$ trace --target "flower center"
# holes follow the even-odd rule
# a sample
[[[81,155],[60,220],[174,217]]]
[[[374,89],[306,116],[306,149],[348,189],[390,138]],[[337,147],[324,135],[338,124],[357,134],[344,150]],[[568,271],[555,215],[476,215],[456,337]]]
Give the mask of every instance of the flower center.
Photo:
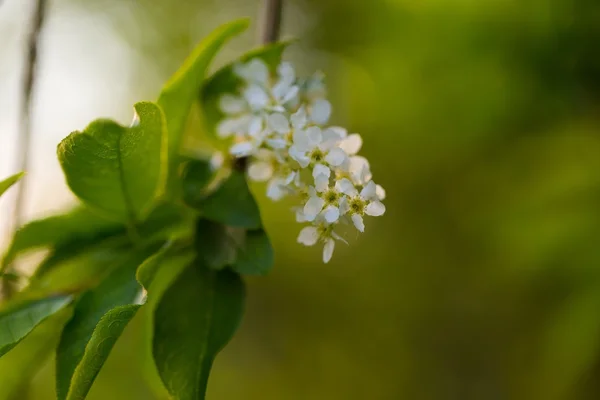
[[[313,161],[313,163],[319,163],[325,158],[325,154],[323,153],[321,149],[317,148],[311,152],[311,161]]]
[[[363,215],[366,205],[364,201],[359,197],[355,197],[351,199],[349,203],[349,207],[350,213],[355,214]]]
[[[340,194],[336,191],[333,189],[328,189],[322,196],[323,200],[325,200],[326,204],[326,205],[330,205],[339,206],[339,204]]]
[[[320,239],[323,241],[326,239],[331,236],[331,232],[333,231],[333,225],[320,224],[317,228],[317,231]]]

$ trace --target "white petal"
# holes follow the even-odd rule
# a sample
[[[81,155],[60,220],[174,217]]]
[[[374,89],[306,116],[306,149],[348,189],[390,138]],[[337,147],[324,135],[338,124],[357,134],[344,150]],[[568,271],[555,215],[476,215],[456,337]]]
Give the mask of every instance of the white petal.
[[[295,81],[296,77],[295,71],[291,63],[287,62],[283,62],[278,66],[277,71],[279,76],[281,80],[287,82],[291,84]]]
[[[340,143],[339,145],[346,153],[350,155],[354,155],[358,153],[362,146],[362,137],[358,134],[351,134]]]
[[[238,114],[242,112],[246,109],[246,102],[241,98],[230,94],[226,94],[221,96],[219,100],[219,106],[220,110],[226,114]]]
[[[251,120],[250,120],[247,133],[251,136],[256,137],[263,131],[263,121],[261,117],[254,116]]]
[[[376,186],[374,182],[373,181],[369,181],[362,190],[361,189],[360,195],[362,198],[367,200],[376,199]]]
[[[361,156],[353,156],[351,157],[350,158],[350,171],[353,172],[359,172],[364,168],[370,169],[370,167],[369,163],[367,159]]]
[[[314,166],[313,171],[313,178],[317,179],[316,178],[320,175],[324,175],[328,180],[331,174],[331,170],[327,167],[322,164],[318,164]]]
[[[292,145],[289,150],[289,154],[291,158],[298,162],[302,168],[306,168],[309,164],[310,163],[310,159],[306,154],[305,152],[299,149],[296,145]]]
[[[349,206],[347,198],[344,195],[340,201],[340,208],[339,206],[340,214],[342,215],[346,214],[349,210]]]
[[[326,129],[331,132],[331,136],[332,135],[340,140],[345,139],[348,135],[348,133],[346,129],[342,127],[336,126],[332,126]]]
[[[310,149],[312,147],[310,146],[308,137],[305,131],[299,129],[294,131],[292,139],[293,141],[293,145],[300,151],[306,151]]]
[[[288,120],[284,115],[279,113],[275,113],[268,116],[268,124],[271,129],[276,132],[283,134],[289,132],[290,128],[290,124]]]
[[[271,148],[276,149],[280,149],[278,150],[284,149],[287,147],[287,143],[285,139],[277,138],[279,139],[267,139],[267,142]]]
[[[267,181],[272,177],[273,173],[273,168],[272,164],[266,162],[260,161],[251,163],[248,169],[248,174],[251,180],[261,182]]]
[[[244,97],[252,109],[257,111],[262,110],[266,107],[269,102],[269,97],[267,93],[259,86],[253,84],[246,88],[243,93]]]
[[[365,210],[365,214],[372,216],[380,216],[384,214],[386,209],[384,205],[381,202],[377,201],[373,201],[368,204]]]
[[[278,179],[272,179],[267,186],[267,197],[268,197],[272,200],[277,201],[281,199],[285,196],[287,192],[286,192]]]
[[[297,173],[294,171],[293,171],[289,173],[283,180],[286,186],[290,184],[295,180]]]
[[[228,119],[224,119],[218,124],[217,129],[217,136],[220,138],[224,139],[231,136],[234,132],[234,129],[237,125],[235,121],[236,120]]]
[[[319,237],[317,228],[310,226],[306,227],[305,227],[301,230],[297,239],[298,243],[300,243],[306,246],[310,246],[314,245],[318,241],[318,237]]]
[[[271,91],[272,94],[276,101],[283,103],[282,101],[281,101],[290,88],[289,84],[283,81],[279,81],[278,83],[274,85]]]
[[[296,99],[298,95],[299,91],[299,87],[297,86],[291,86],[285,93],[281,98],[281,100],[280,100],[282,104],[286,104]]]
[[[332,151],[331,149],[325,158],[326,162],[333,166],[340,166],[346,161],[347,157],[346,153],[340,148],[333,148]]]
[[[329,147],[333,147],[339,143],[342,139],[337,131],[330,127],[330,128],[325,129],[322,133],[322,142],[327,143]]]
[[[298,109],[298,111],[293,114],[292,114],[290,119],[293,127],[296,129],[303,129],[307,122],[307,117],[305,108],[303,106]]]
[[[326,93],[326,88],[324,82],[324,75],[322,72],[318,71],[306,81],[306,89],[307,95],[311,98],[315,98],[324,97]]]
[[[328,263],[331,259],[334,251],[335,245],[335,241],[332,239],[328,239],[325,244],[324,246],[323,253],[323,261],[324,263]]]
[[[314,147],[320,143],[322,142],[322,136],[321,129],[317,127],[313,126],[305,130],[305,133],[308,139],[309,146]]]
[[[384,188],[380,185],[376,185],[376,192],[377,198],[381,201],[385,200],[386,196],[386,192]]]
[[[258,58],[254,58],[246,64],[246,78],[250,81],[259,83],[263,85],[267,85],[269,78],[269,70],[267,65],[262,59]]]
[[[324,124],[328,121],[331,114],[331,105],[328,100],[322,99],[317,99],[312,105],[310,116],[312,121],[318,124]]]
[[[358,195],[358,192],[354,185],[351,181],[346,178],[342,178],[342,179],[336,182],[336,189],[340,192],[352,197]]]
[[[360,184],[364,184],[369,181],[372,177],[369,164],[366,158],[359,156],[353,156],[349,158],[349,170],[355,183]]]
[[[324,200],[318,197],[311,197],[307,202],[304,207],[303,211],[308,221],[313,221],[320,212],[325,204]]]
[[[340,214],[340,212],[338,208],[332,205],[330,205],[323,211],[323,215],[325,219],[328,223],[332,223],[336,222],[339,218]]]
[[[242,142],[234,144],[230,149],[230,153],[235,156],[238,157],[242,157],[250,155],[253,152],[254,148],[253,144],[251,142],[245,141],[247,142]]]
[[[314,178],[315,182],[315,187],[318,192],[323,192],[327,190],[329,186],[329,179],[326,175],[320,174]]]
[[[359,232],[364,232],[364,228],[365,228],[362,216],[361,216],[358,214],[353,214],[351,218],[353,223],[357,230],[361,231]]]
[[[300,223],[305,222],[307,222],[306,217],[305,217],[303,212],[302,209],[296,209],[296,214],[295,212],[296,218],[296,222]]]
[[[346,244],[347,246],[348,244],[348,242],[346,240],[336,233],[332,231],[331,234],[333,238]]]

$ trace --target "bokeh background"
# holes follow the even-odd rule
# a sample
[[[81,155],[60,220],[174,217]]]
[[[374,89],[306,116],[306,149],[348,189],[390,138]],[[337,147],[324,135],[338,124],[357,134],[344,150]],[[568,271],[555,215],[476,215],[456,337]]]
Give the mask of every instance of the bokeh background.
[[[386,217],[368,220],[366,233],[337,248],[332,264],[320,263],[320,249],[302,247],[294,242],[299,229],[285,203],[272,206],[262,195],[264,188],[255,186],[276,251],[276,267],[269,277],[250,280],[248,311],[238,335],[217,359],[209,388],[209,399],[540,400],[600,399],[600,4],[593,0],[286,0],[283,33],[300,39],[285,55],[306,75],[318,68],[326,73],[335,109],[332,122],[364,135],[363,154],[370,159],[376,181],[387,189]],[[32,219],[69,206],[72,202],[55,158],[56,142],[100,115],[129,123],[134,101],[156,98],[160,86],[199,40],[222,22],[241,16],[254,17],[253,30],[258,29],[259,0],[52,0],[43,33],[35,101],[27,213]],[[0,177],[13,172],[20,89],[31,0],[5,0],[0,3]],[[141,318],[130,324],[91,391],[90,400],[166,399],[150,390],[157,382],[145,379]],[[51,362],[17,399],[45,400],[54,398]],[[257,35],[251,31],[227,47],[215,67],[256,44]],[[1,201],[3,222],[8,218],[10,195]],[[199,127],[192,122],[189,134],[196,134]]]

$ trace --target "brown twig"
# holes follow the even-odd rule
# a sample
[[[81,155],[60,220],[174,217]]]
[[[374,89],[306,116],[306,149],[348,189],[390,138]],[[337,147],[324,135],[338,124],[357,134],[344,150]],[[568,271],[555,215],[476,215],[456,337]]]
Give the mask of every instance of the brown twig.
[[[36,0],[35,8],[27,41],[27,58],[25,62],[25,75],[23,81],[23,94],[21,100],[21,113],[19,133],[17,145],[17,159],[16,166],[18,171],[26,171],[29,166],[29,148],[31,141],[31,119],[33,90],[37,66],[39,40],[46,13],[47,4],[47,0]],[[17,194],[15,198],[11,227],[13,231],[17,230],[21,224],[23,217],[23,206],[25,202],[26,188],[26,183],[27,179],[23,179],[17,187]]]
[[[35,8],[32,22],[28,37],[26,67],[24,76],[22,97],[21,104],[21,114],[17,148],[17,170],[22,171],[27,171],[29,164],[29,150],[31,139],[31,120],[33,91],[37,66],[39,39],[46,12],[47,4],[47,0],[36,0]],[[23,208],[26,192],[26,178],[17,186],[17,193],[15,199],[12,228],[14,230],[18,229],[22,221],[23,215]]]
[[[263,13],[263,27],[261,35],[261,42],[264,44],[272,43],[278,40],[280,35],[283,7],[283,0],[264,0]]]
[[[36,76],[39,41],[41,32],[46,13],[47,5],[47,0],[35,0],[35,6],[27,40],[27,54],[25,64],[20,113],[20,123],[17,141],[17,150],[16,171],[27,171],[29,164],[29,151],[31,140],[31,125],[32,103],[33,92]],[[12,237],[21,224],[23,219],[23,209],[25,201],[26,191],[26,185],[27,177],[18,184],[9,228]],[[5,299],[11,295],[11,284],[2,279],[2,293]]]

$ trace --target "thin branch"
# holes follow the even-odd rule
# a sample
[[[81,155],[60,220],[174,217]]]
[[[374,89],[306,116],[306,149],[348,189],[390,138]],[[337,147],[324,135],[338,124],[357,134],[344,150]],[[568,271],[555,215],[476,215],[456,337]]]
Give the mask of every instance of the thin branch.
[[[25,67],[21,101],[20,118],[20,123],[17,141],[17,150],[16,171],[27,171],[29,164],[29,153],[31,138],[31,121],[33,89],[35,84],[38,50],[40,35],[46,12],[47,6],[47,0],[33,0],[36,2],[33,17],[27,39],[27,57],[25,63]],[[23,215],[23,207],[25,202],[26,190],[26,184],[27,179],[25,177],[17,186],[17,190],[9,227],[13,236],[22,223]],[[1,298],[6,299],[12,296],[14,289],[13,284],[4,279],[0,279],[0,292]],[[9,267],[13,266],[3,266],[3,268]]]
[[[32,131],[31,130],[32,99],[37,67],[38,51],[41,31],[46,14],[47,4],[47,0],[34,0],[36,3],[27,41],[27,56],[25,65],[20,114],[20,124],[17,147],[17,152],[16,171],[26,171],[29,166],[29,154]],[[16,231],[22,223],[23,217],[23,210],[26,194],[26,178],[18,184],[15,200],[11,228]]]
[[[264,44],[272,43],[278,40],[280,35],[283,7],[283,0],[264,0],[263,11],[263,28],[261,36],[261,42]]]

